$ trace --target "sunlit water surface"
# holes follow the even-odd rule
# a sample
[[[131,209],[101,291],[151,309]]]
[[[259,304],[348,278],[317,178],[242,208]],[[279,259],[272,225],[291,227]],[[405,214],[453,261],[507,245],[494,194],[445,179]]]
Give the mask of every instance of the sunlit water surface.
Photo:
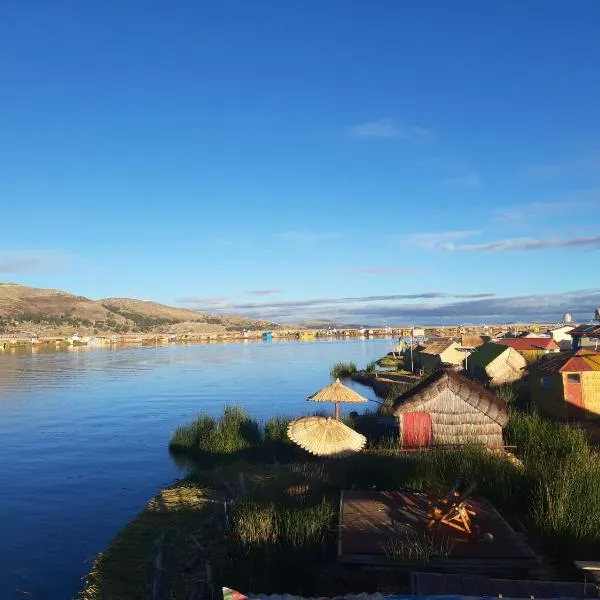
[[[77,592],[93,558],[159,489],[181,475],[167,453],[168,438],[176,426],[193,418],[199,412],[218,414],[225,404],[239,404],[260,420],[272,415],[296,415],[313,412],[316,406],[305,401],[306,397],[329,382],[329,367],[337,361],[354,361],[361,367],[391,349],[393,339],[340,341],[252,343],[146,347],[90,350],[82,348],[66,352],[0,352],[0,567],[0,598],[36,598],[46,600],[66,600]],[[375,398],[370,390],[354,384],[366,397]]]

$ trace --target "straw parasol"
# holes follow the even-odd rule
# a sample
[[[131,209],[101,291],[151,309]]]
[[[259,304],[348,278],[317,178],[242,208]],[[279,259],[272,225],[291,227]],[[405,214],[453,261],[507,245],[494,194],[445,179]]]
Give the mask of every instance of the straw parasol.
[[[365,437],[338,420],[330,417],[324,417],[310,416],[293,421],[289,424],[287,432],[289,439],[313,455],[340,458],[359,451],[364,447],[367,441]]]
[[[369,400],[340,382],[338,377],[335,382],[323,388],[314,394],[308,397],[307,401],[320,402],[335,402],[335,408],[334,415],[337,420],[339,417],[339,402],[352,403],[365,403]]]

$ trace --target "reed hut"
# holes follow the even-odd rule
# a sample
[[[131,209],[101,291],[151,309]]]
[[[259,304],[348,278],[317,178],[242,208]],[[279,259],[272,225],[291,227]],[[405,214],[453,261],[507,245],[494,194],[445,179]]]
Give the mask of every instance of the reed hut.
[[[459,350],[459,346],[454,340],[445,338],[434,339],[428,342],[420,354],[420,367],[426,371],[433,371],[438,369],[444,365],[461,365],[466,355]]]
[[[497,448],[503,446],[502,428],[508,423],[508,409],[504,401],[480,385],[450,370],[440,370],[425,379],[415,387],[395,400],[393,414],[399,419],[400,443],[403,447],[417,447],[458,445],[476,443],[492,448]]]
[[[471,377],[483,383],[487,383],[494,386],[517,381],[523,377],[527,362],[525,358],[518,352],[509,346],[502,345],[490,342],[484,344],[476,349],[468,358],[466,362],[466,370]]]

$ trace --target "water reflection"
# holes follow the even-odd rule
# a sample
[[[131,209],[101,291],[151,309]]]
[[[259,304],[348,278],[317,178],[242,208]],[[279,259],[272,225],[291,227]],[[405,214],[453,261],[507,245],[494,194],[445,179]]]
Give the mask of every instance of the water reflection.
[[[330,365],[339,361],[351,361],[363,366],[389,350],[390,340],[285,342],[262,343],[249,340],[231,344],[149,346],[122,348],[25,349],[0,352],[0,434],[4,456],[11,459],[0,462],[0,510],[3,538],[15,542],[0,544],[0,598],[12,597],[16,588],[46,600],[70,598],[80,586],[80,578],[91,566],[84,562],[106,546],[118,530],[142,508],[149,498],[159,489],[181,473],[168,455],[167,440],[175,427],[194,418],[199,412],[220,413],[225,404],[241,404],[259,421],[273,415],[299,415],[314,412],[314,405],[304,400],[328,382]],[[363,395],[373,397],[371,390],[360,390]]]

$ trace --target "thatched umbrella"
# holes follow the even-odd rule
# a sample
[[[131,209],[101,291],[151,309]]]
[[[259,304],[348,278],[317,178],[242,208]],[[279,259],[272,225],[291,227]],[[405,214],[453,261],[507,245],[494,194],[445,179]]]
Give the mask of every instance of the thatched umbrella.
[[[359,451],[364,447],[367,441],[365,437],[338,420],[327,417],[310,416],[293,421],[289,424],[287,432],[289,439],[313,455],[340,458]]]
[[[335,408],[334,415],[337,420],[339,417],[339,402],[352,403],[366,403],[368,400],[353,390],[341,383],[338,377],[335,382],[323,388],[314,394],[308,397],[307,401],[320,402],[335,402]]]

